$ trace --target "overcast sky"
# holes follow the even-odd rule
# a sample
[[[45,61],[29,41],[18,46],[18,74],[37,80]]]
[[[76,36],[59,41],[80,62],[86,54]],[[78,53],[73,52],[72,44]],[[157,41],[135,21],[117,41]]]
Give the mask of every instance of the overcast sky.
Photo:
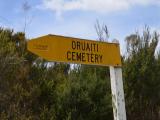
[[[154,30],[160,31],[160,0],[4,0],[0,0],[0,26],[14,29],[16,31],[24,31],[25,21],[25,15],[27,20],[26,29],[26,37],[31,38],[40,36],[48,34],[54,34],[90,39],[97,39],[97,36],[94,25],[98,19],[101,24],[107,24],[110,35],[110,40],[115,38],[119,40],[122,48],[123,46],[125,37],[133,33],[137,30],[143,29],[145,25],[149,26]],[[25,12],[22,6],[27,1],[30,8]]]

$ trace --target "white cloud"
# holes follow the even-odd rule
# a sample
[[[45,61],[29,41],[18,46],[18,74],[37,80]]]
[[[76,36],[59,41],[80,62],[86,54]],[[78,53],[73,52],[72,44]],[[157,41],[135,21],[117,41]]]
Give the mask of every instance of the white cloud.
[[[122,10],[126,10],[134,6],[139,5],[143,6],[156,5],[160,5],[160,0],[43,0],[43,6],[47,9],[53,10],[54,12],[59,13],[66,11],[79,10],[88,11],[101,12],[103,13],[117,11]]]

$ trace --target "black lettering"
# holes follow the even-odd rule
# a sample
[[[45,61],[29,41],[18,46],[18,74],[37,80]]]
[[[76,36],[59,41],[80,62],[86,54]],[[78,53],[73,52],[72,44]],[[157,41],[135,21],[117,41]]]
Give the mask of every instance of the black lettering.
[[[67,53],[67,60],[71,60],[71,57],[68,56],[72,53],[69,51]]]
[[[80,50],[80,42],[78,40],[77,45],[77,50]]]
[[[99,63],[98,56],[99,55],[95,54],[95,63]]]
[[[90,61],[90,56],[89,58],[90,54],[88,53],[86,53],[88,59],[87,59],[89,63]]]
[[[101,64],[102,62],[102,57],[104,56],[100,55],[99,54],[100,62]]]
[[[90,47],[92,47],[90,49],[92,53],[93,50],[93,44],[91,43]]]
[[[96,51],[96,47],[95,49],[96,45],[95,43],[93,44],[94,48],[94,53]]]
[[[91,62],[94,62],[94,56],[93,58],[94,54],[91,54]]]
[[[86,49],[86,51],[90,51],[90,47],[88,42],[87,44]]]
[[[76,49],[76,42],[74,41],[72,41],[72,48],[73,50]]]
[[[77,60],[74,58],[76,58],[75,53],[76,52],[72,52],[72,60],[75,61]]]
[[[84,52],[85,50],[85,44],[86,46],[85,42],[83,43],[81,43],[82,49]]]
[[[82,59],[81,54],[82,53],[78,53],[77,51],[77,61],[81,61],[81,57]]]
[[[86,62],[85,57],[85,53],[82,53],[82,62]]]

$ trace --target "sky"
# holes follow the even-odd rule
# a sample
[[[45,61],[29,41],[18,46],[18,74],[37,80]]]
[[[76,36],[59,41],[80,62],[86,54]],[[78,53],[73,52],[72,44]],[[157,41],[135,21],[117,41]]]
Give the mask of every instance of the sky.
[[[101,25],[105,25],[108,27],[109,35],[109,41],[115,39],[119,40],[122,50],[125,43],[125,38],[131,34],[137,31],[141,32],[143,28],[147,25],[152,29],[150,30],[155,30],[160,31],[160,0],[0,0],[0,26],[6,28],[14,29],[14,31],[25,31],[26,35],[28,39],[34,38],[48,34],[54,34],[58,35],[69,36],[79,38],[96,40],[98,37],[95,28],[96,21],[98,20]],[[26,27],[24,26],[26,22]]]

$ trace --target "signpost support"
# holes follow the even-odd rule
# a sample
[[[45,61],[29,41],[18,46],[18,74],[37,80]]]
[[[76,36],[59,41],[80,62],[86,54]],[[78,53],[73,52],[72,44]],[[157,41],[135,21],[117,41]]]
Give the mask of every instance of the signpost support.
[[[116,43],[111,43],[99,42],[88,40],[87,40],[76,38],[67,37],[55,35],[48,35],[33,39],[27,43],[27,49],[33,53],[44,58],[45,59],[49,61],[66,62],[80,64],[98,65],[105,66],[111,66],[110,69],[111,84],[112,96],[113,111],[114,115],[114,120],[126,120],[126,114],[124,96],[123,85],[122,76],[121,61],[119,45]]]
[[[123,87],[122,72],[122,68],[120,67],[116,67],[110,66],[110,73],[111,83],[112,99],[113,112],[114,116],[114,120],[126,120],[126,112],[125,107],[124,92]]]

